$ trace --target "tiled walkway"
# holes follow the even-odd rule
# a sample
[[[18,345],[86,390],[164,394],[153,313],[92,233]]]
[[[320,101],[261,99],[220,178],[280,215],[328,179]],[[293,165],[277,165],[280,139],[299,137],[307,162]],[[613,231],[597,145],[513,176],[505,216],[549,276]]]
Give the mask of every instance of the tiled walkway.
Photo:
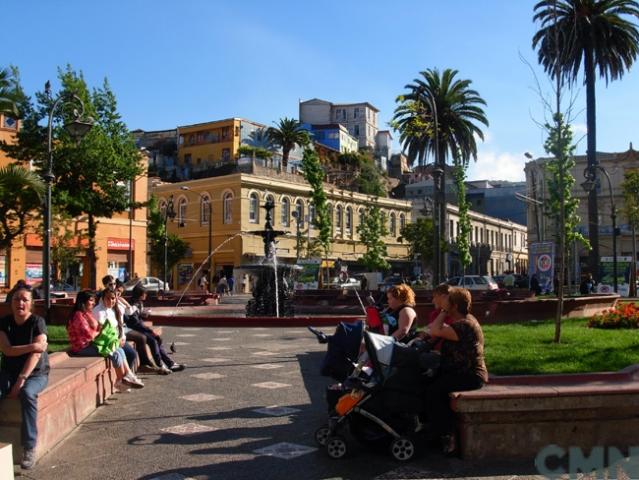
[[[326,419],[326,410],[323,393],[329,380],[317,374],[326,347],[318,344],[305,329],[274,329],[186,328],[164,327],[165,341],[179,340],[175,360],[188,364],[187,370],[167,376],[144,376],[146,387],[141,390],[116,395],[52,452],[44,457],[34,470],[22,477],[46,480],[137,479],[177,480],[184,479],[333,479],[456,478],[530,478],[534,467],[505,462],[498,464],[473,464],[456,459],[448,459],[426,448],[421,450],[417,459],[404,466],[393,461],[387,452],[372,452],[353,443],[349,457],[338,461],[330,459],[314,442],[313,433]]]

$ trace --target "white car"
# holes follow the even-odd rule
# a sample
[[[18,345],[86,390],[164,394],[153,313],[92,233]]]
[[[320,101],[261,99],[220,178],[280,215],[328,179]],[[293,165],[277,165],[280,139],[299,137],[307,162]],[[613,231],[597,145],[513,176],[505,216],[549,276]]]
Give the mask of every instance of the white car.
[[[469,275],[462,277],[454,277],[445,282],[452,286],[460,286],[470,290],[480,290],[484,291],[489,290],[498,290],[499,288],[497,283],[491,276]],[[463,286],[462,283],[462,278],[463,280]]]
[[[163,281],[156,277],[141,277],[141,278],[127,282],[124,287],[125,287],[125,291],[130,292],[134,289],[135,286],[139,284],[145,288],[148,291],[152,292],[165,291],[165,285]]]
[[[339,278],[335,277],[332,280],[330,284],[330,288],[337,289],[352,289],[357,290],[361,288],[361,283],[358,279],[353,277],[349,277],[344,283]]]

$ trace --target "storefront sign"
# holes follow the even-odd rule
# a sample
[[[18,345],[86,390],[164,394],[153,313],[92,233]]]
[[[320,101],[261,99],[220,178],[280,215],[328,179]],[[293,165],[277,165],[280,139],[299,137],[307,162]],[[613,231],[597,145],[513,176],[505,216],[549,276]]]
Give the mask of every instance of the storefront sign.
[[[42,282],[43,274],[43,269],[42,264],[38,263],[39,264],[33,263],[27,263],[25,269],[25,280],[28,285],[34,285]]]
[[[318,289],[318,280],[320,265],[319,259],[315,260],[300,260],[299,265],[303,269],[297,273],[297,277],[294,283],[294,288],[299,290],[308,289]]]
[[[108,237],[107,240],[107,249],[112,250],[129,250],[129,239],[125,238],[118,238]],[[131,249],[135,251],[135,240],[131,238]]]

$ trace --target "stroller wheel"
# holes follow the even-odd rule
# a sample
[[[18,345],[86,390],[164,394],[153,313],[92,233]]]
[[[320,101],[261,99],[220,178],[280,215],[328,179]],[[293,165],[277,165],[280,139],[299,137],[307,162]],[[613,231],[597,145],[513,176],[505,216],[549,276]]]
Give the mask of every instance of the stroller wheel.
[[[328,454],[331,458],[338,459],[342,458],[346,455],[347,451],[347,446],[346,442],[344,438],[340,436],[329,436],[326,441],[326,449]]]
[[[392,455],[396,460],[401,461],[408,461],[414,456],[415,452],[415,447],[413,442],[409,439],[405,437],[401,437],[392,441],[390,447],[390,451]]]
[[[325,446],[329,437],[330,431],[328,425],[323,425],[315,431],[314,436],[316,443],[320,445],[321,446]]]

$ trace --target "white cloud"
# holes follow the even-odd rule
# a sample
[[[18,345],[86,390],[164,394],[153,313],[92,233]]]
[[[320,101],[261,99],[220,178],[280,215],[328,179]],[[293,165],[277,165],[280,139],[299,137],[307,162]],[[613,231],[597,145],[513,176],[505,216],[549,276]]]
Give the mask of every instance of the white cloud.
[[[467,178],[470,180],[500,180],[521,181],[525,180],[524,165],[528,160],[523,153],[517,154],[506,152],[501,153],[490,151],[480,151],[476,162],[470,161]]]
[[[574,136],[575,137],[579,137],[579,136],[587,134],[587,125],[583,123],[576,123],[571,125]]]

